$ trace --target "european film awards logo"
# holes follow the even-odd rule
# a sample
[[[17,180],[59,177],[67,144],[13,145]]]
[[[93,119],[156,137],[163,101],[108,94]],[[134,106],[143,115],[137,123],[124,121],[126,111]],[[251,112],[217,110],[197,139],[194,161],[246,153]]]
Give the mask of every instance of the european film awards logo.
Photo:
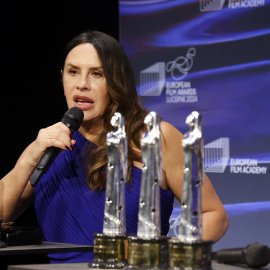
[[[207,172],[220,173],[224,173],[225,169],[229,162],[230,158],[230,145],[229,138],[225,137],[223,137],[204,145],[204,171]]]
[[[196,54],[196,49],[192,47],[188,49],[188,50],[185,56],[179,56],[173,60],[166,63],[164,62],[158,62],[148,67],[140,72],[140,96],[160,96],[165,86],[166,92],[166,103],[190,103],[198,101],[197,90],[193,88],[190,81],[182,81],[186,77],[193,66],[193,60]],[[166,80],[166,73],[171,74]]]
[[[236,157],[230,158],[230,141],[228,137],[223,137],[204,145],[204,171],[208,173],[223,173],[228,165],[229,165],[231,174],[267,174],[267,167],[259,165],[259,161],[257,159],[246,157],[238,158],[240,157]]]
[[[250,8],[253,8],[260,7],[264,6],[266,1],[264,0],[228,0],[228,5],[227,3],[228,9]],[[223,8],[226,1],[227,0],[200,0],[200,10],[201,12],[214,11],[220,10]]]
[[[165,63],[163,62],[158,62],[140,72],[140,95],[143,96],[160,96],[161,93],[164,87],[166,81],[165,70]]]
[[[200,11],[211,11],[223,9],[222,8],[225,2],[225,0],[200,0]]]

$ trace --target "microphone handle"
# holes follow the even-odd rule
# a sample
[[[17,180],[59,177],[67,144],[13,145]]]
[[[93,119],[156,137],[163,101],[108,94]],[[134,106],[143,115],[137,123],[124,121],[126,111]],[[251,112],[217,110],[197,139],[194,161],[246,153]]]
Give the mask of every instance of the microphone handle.
[[[36,184],[40,178],[48,169],[54,160],[61,151],[61,149],[59,148],[54,147],[50,147],[46,149],[43,155],[37,164],[35,169],[33,173],[30,178],[30,182],[33,188]]]
[[[216,255],[219,262],[227,264],[234,264],[245,263],[245,261],[243,257],[243,248],[235,248],[233,249],[227,249],[219,250]]]

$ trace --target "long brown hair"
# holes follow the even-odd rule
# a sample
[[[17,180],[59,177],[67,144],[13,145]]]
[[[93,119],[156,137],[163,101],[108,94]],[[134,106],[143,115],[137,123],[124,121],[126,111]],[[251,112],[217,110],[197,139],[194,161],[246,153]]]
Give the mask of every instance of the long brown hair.
[[[110,36],[104,33],[96,31],[89,31],[80,34],[70,41],[67,45],[64,56],[64,60],[68,53],[75,47],[83,43],[90,43],[95,47],[103,68],[108,87],[108,92],[110,99],[110,103],[104,114],[104,131],[100,136],[97,143],[98,147],[91,152],[88,162],[88,170],[86,178],[87,183],[93,190],[101,190],[105,188],[106,184],[106,167],[107,163],[106,136],[112,129],[110,121],[115,112],[120,112],[125,119],[125,128],[128,141],[128,182],[131,182],[131,169],[133,161],[141,161],[141,156],[140,151],[134,151],[134,146],[140,150],[140,138],[144,129],[144,119],[148,112],[142,105],[136,90],[133,71],[127,56],[124,50],[117,40]]]

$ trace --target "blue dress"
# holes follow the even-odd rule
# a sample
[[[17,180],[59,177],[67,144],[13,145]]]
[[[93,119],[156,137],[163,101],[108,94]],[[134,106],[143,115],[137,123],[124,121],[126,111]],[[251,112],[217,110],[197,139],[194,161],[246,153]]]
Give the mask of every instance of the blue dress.
[[[93,245],[94,237],[94,233],[102,233],[105,202],[105,190],[101,191],[93,191],[86,183],[86,177],[87,167],[85,163],[86,157],[97,146],[88,141],[77,131],[72,136],[77,141],[72,151],[66,150],[59,154],[48,170],[42,177],[35,187],[34,194],[34,201],[38,223],[44,232],[46,241],[78,244],[87,245]],[[137,231],[139,201],[140,191],[141,169],[133,166],[131,175],[132,179],[132,183],[126,186],[125,201],[126,199],[126,233],[136,235]],[[161,189],[160,197],[161,205],[161,231],[162,235],[167,235],[169,228],[169,220],[173,207],[174,197],[170,189],[166,190]],[[89,262],[93,260],[93,252],[66,252],[64,253],[55,253],[49,254],[52,263],[83,262]]]

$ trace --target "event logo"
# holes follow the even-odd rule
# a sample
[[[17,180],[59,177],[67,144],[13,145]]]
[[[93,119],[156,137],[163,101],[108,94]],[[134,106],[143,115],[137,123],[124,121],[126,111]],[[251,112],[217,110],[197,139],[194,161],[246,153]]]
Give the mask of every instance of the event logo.
[[[251,8],[263,6],[265,5],[265,0],[229,0],[228,4],[228,8],[232,9],[241,8]]]
[[[228,0],[228,7],[229,9],[246,8],[253,8],[260,7],[265,5],[265,0]],[[223,8],[226,1],[224,0],[200,0],[200,10],[201,12],[212,11],[220,10]]]
[[[165,74],[165,63],[163,62],[158,62],[140,72],[140,95],[143,96],[160,96],[161,93],[164,87],[166,81]]]
[[[230,165],[230,173],[237,174],[267,174],[267,167],[259,166],[258,163],[259,163],[257,159],[243,158],[230,158],[230,143],[229,138],[225,138],[223,137],[204,145],[204,171],[212,173],[223,173],[228,165]]]
[[[166,71],[171,73],[171,77],[175,80],[177,81],[181,80],[187,75],[189,70],[192,68],[193,64],[193,58],[196,54],[196,52],[195,48],[190,48],[187,53],[186,56],[187,57],[181,56],[177,57],[174,61],[171,61],[167,63],[166,67]]]
[[[230,149],[229,138],[220,138],[216,140],[205,145],[204,146],[204,171],[206,172],[223,173],[225,170],[230,158]]]
[[[211,11],[223,9],[222,8],[225,2],[225,0],[200,0],[200,11]]]
[[[239,158],[231,158],[230,161],[230,171],[231,173],[250,174],[266,174],[267,170],[267,167],[259,166],[258,165],[258,161],[257,159]]]
[[[141,71],[140,74],[140,96],[160,96],[165,86],[166,90],[166,103],[189,103],[198,101],[197,92],[196,88],[192,88],[191,81],[181,81],[186,77],[193,66],[193,59],[196,54],[196,49],[192,47],[187,52],[185,56],[179,56],[174,60],[167,63],[163,62],[158,62]],[[170,74],[170,76],[166,81],[166,72]]]

